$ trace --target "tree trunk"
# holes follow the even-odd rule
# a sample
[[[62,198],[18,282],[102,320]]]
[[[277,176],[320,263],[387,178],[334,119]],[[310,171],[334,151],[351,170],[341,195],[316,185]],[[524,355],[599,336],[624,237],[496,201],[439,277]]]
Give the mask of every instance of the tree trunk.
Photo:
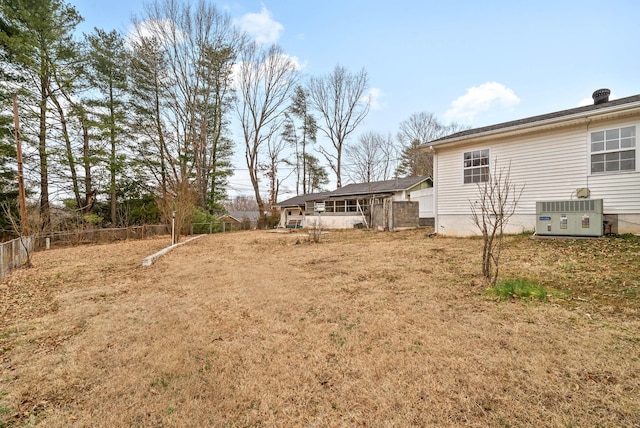
[[[79,190],[77,173],[75,167],[75,161],[68,131],[66,117],[61,105],[53,94],[49,94],[58,112],[62,129],[63,138],[65,142],[66,153],[67,163],[68,161],[71,176],[73,193],[76,201],[76,207],[81,209],[82,203]]]
[[[46,122],[47,108],[47,98],[48,76],[45,71],[41,71],[40,80],[40,104],[39,108],[40,112],[39,123],[39,141],[38,150],[40,166],[40,206],[41,230],[47,231],[51,223],[49,198],[48,183],[48,163],[46,143],[46,134],[47,126]],[[46,68],[46,65],[42,64],[42,69]]]
[[[117,171],[116,164],[116,140],[115,117],[113,86],[112,84],[109,89],[109,93],[110,129],[110,141],[111,145],[110,160],[110,208],[111,222],[113,226],[117,226],[116,181],[116,175]]]
[[[87,214],[91,213],[93,205],[93,200],[95,193],[92,188],[91,163],[90,141],[85,108],[81,108],[79,113],[83,137],[83,159],[85,174],[85,204],[82,213]]]

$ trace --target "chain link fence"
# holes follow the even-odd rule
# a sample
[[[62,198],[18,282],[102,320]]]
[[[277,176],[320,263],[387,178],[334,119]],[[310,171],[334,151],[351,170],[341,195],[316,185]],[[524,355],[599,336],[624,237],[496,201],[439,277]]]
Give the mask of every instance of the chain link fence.
[[[0,244],[0,280],[4,279],[11,270],[20,266],[27,261],[28,255],[33,249],[33,241],[32,237],[22,237]]]

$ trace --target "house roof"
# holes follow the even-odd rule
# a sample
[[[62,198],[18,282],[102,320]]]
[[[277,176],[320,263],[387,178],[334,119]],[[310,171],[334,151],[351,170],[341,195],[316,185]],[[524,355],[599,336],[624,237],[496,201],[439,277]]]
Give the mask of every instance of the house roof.
[[[257,211],[240,211],[234,210],[229,212],[228,216],[229,215],[235,219],[240,221],[245,218],[247,218],[252,221],[256,221],[259,217],[260,216],[260,212],[256,210]]]
[[[363,195],[385,193],[404,191],[424,181],[430,180],[429,177],[420,176],[418,177],[408,177],[389,180],[364,183],[359,183],[349,184],[337,189],[329,194],[330,199],[331,198],[355,195]]]
[[[274,206],[281,207],[286,207],[303,206],[307,201],[320,200],[324,199],[328,195],[333,192],[321,192],[317,193],[312,193],[300,195],[294,197],[280,202]]]
[[[302,206],[309,201],[321,200],[351,196],[392,193],[406,190],[420,183],[432,179],[428,177],[421,176],[419,177],[412,177],[400,178],[389,180],[364,183],[349,184],[330,192],[325,192],[300,195],[278,203],[274,206],[282,207]]]
[[[589,105],[526,118],[462,131],[437,139],[422,145],[422,147],[436,146],[455,142],[478,136],[491,135],[518,129],[527,128],[587,117],[594,114],[601,114],[623,110],[635,107],[640,107],[640,94],[602,103]]]
[[[230,214],[225,214],[218,217],[218,219],[222,221],[227,220],[231,220],[235,221],[239,223],[242,222],[235,217]]]

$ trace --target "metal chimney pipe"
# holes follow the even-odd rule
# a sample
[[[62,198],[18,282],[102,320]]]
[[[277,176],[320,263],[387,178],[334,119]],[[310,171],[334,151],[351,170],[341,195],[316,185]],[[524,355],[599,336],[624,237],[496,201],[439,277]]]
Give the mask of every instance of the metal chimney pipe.
[[[592,97],[594,101],[594,105],[599,105],[597,104],[605,103],[609,101],[609,96],[611,92],[609,89],[603,88],[604,89],[599,89],[593,92]]]

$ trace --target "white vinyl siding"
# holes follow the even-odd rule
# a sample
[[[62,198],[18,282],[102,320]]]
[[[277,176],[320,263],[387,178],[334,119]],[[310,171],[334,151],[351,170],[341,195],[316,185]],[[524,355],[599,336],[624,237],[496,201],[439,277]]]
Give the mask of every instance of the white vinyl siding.
[[[524,188],[516,214],[532,215],[535,222],[535,201],[575,198],[575,189],[587,187],[591,190],[591,198],[604,198],[605,212],[614,213],[640,213],[640,172],[621,174],[591,174],[591,133],[596,131],[634,126],[639,124],[619,121],[589,129],[588,125],[562,128],[549,131],[505,138],[475,143],[470,138],[468,144],[450,147],[437,147],[437,176],[435,182],[437,197],[437,215],[458,215],[461,221],[470,222],[470,202],[478,198],[478,185],[464,185],[460,177],[464,175],[461,160],[466,152],[490,148],[489,164],[499,170],[510,166],[510,180],[518,188]]]
[[[585,161],[587,157],[585,133],[568,133],[563,134],[521,137],[518,141],[500,140],[491,144],[489,164],[496,169],[493,173],[497,173],[502,168],[510,167],[510,180],[518,187],[525,187],[519,210],[535,214],[535,200],[550,199],[569,199],[571,191],[579,187],[585,187],[586,168]],[[465,151],[486,149],[487,143],[482,143],[477,147],[470,146],[462,148],[438,149],[438,180],[436,184],[438,207],[438,213],[455,214],[470,214],[470,201],[478,198],[478,185],[465,185],[461,182],[462,170],[460,159]]]

